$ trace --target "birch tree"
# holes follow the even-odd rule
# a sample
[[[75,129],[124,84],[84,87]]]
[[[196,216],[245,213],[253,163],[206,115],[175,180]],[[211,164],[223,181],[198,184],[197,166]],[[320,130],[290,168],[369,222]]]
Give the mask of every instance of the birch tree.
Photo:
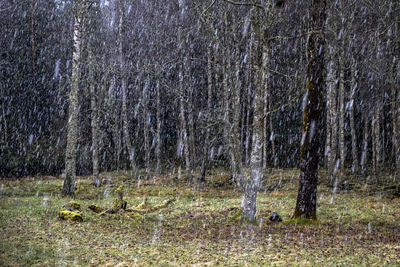
[[[74,6],[73,49],[72,62],[71,89],[69,95],[68,123],[67,126],[67,143],[65,159],[65,177],[62,190],[64,196],[68,195],[73,196],[75,191],[76,163],[78,137],[79,105],[79,87],[81,71],[81,50],[82,28],[83,13],[85,12],[83,4],[86,2],[82,1],[75,1]]]

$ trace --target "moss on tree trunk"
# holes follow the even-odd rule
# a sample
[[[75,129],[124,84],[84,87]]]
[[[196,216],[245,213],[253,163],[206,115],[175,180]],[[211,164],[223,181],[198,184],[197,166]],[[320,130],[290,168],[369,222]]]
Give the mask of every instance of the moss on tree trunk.
[[[311,33],[308,40],[307,49],[307,57],[308,63],[307,67],[306,88],[307,92],[304,110],[303,119],[302,135],[300,151],[300,174],[298,196],[293,218],[299,218],[316,219],[316,201],[318,174],[318,162],[320,155],[320,127],[322,115],[322,110],[324,105],[322,96],[324,81],[324,59],[323,50],[325,42],[322,30],[326,16],[325,12],[326,0],[313,0],[310,5],[310,27]]]

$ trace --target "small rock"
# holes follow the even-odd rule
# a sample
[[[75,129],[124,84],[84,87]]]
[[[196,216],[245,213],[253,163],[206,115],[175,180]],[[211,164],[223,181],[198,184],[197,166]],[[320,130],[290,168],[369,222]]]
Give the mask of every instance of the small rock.
[[[273,222],[281,222],[282,220],[281,216],[275,212],[272,212],[270,215],[269,220]]]

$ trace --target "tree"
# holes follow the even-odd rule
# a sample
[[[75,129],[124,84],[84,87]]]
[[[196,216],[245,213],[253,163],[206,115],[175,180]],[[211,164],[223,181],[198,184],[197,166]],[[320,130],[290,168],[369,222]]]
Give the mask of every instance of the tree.
[[[69,95],[69,104],[67,134],[67,145],[65,159],[65,177],[63,185],[62,193],[64,196],[69,195],[74,195],[75,189],[76,163],[78,136],[79,102],[79,87],[81,71],[81,49],[82,27],[82,21],[84,12],[85,12],[83,4],[87,2],[74,1],[74,19],[73,42],[72,68],[71,83],[71,87]]]
[[[326,0],[311,0],[309,7],[310,16],[309,19],[309,26],[310,34],[308,38],[307,49],[307,59],[306,90],[307,90],[303,116],[303,120],[302,137],[300,149],[300,182],[295,210],[292,218],[297,218],[316,219],[316,203],[318,172],[318,163],[321,149],[320,144],[321,122],[323,106],[324,74],[324,55],[323,50],[325,46],[325,40],[323,30],[326,17]]]
[[[120,72],[122,96],[122,111],[121,109],[123,124],[123,139],[125,144],[129,159],[131,168],[135,177],[137,174],[136,160],[135,151],[131,139],[129,132],[129,122],[127,112],[127,74],[125,60],[125,56],[123,47],[124,41],[123,43],[124,12],[123,0],[119,0],[119,23],[118,28],[119,56]]]

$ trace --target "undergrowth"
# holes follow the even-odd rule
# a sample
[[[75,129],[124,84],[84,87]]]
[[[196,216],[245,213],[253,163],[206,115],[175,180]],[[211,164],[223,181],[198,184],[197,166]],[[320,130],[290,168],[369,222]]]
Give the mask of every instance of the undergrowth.
[[[363,183],[335,193],[321,181],[318,189],[317,222],[290,219],[296,202],[298,170],[270,170],[258,198],[257,224],[248,224],[230,218],[240,207],[241,193],[235,191],[225,170],[213,170],[208,177],[208,183],[201,187],[192,183],[190,177],[179,177],[174,173],[155,176],[148,180],[139,181],[131,178],[129,172],[102,173],[102,178],[109,178],[113,184],[97,188],[93,186],[90,177],[80,177],[77,181],[77,191],[74,201],[79,202],[83,222],[58,219],[58,215],[62,206],[70,202],[71,198],[62,198],[60,192],[62,180],[52,177],[40,177],[15,180],[0,180],[0,266],[99,266],[216,266],[241,266],[246,265],[255,266],[334,266],[340,265],[353,266],[388,265],[395,266],[400,264],[400,199],[386,194],[382,188],[365,187]],[[98,214],[89,209],[90,204],[105,208],[112,207],[119,185],[124,185],[124,199],[127,203],[127,210],[135,210],[144,200],[149,210],[137,216],[121,209],[114,214]],[[268,221],[270,212],[278,212],[284,220],[281,224]],[[170,205],[163,205],[167,199],[173,199]]]

